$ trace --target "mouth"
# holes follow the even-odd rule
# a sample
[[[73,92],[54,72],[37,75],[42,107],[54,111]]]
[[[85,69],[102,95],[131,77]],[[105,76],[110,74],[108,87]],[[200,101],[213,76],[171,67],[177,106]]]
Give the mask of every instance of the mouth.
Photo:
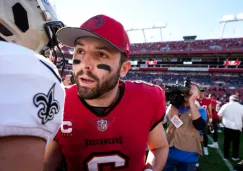
[[[95,82],[95,81],[87,77],[80,77],[81,84],[84,85],[89,85]]]

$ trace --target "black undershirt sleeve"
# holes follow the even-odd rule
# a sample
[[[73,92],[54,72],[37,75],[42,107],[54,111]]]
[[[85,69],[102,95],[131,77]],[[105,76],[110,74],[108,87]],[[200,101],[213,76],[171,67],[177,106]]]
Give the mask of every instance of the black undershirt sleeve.
[[[206,125],[206,121],[201,117],[200,117],[197,119],[192,121],[192,122],[194,126],[197,130],[202,130]]]

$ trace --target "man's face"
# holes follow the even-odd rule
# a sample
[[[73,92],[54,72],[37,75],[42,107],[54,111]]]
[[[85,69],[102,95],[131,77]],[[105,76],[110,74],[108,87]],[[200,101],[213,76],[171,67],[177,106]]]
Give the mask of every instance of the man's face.
[[[120,59],[121,53],[106,43],[98,39],[85,37],[86,38],[81,38],[76,41],[76,45],[74,50],[73,61],[73,71],[75,76],[75,80],[78,88],[78,93],[80,97],[87,100],[96,99],[115,88],[118,84],[120,76],[121,68],[120,63]]]
[[[200,98],[204,98],[205,97],[205,93],[206,92],[202,91],[200,93]]]
[[[209,97],[213,100],[216,100],[216,97],[213,95],[212,95]]]

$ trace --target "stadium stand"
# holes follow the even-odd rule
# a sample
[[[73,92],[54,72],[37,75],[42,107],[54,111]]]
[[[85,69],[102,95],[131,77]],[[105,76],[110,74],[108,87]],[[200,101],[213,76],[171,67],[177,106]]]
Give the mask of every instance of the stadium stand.
[[[232,94],[239,93],[242,101],[243,99],[243,76],[235,77],[223,76],[211,75],[185,74],[166,74],[168,73],[160,74],[162,73],[156,74],[152,74],[140,73],[132,72],[127,74],[125,80],[141,80],[154,83],[155,84],[160,85],[162,88],[165,85],[178,83],[179,84],[183,84],[184,80],[187,78],[189,78],[200,85],[205,88],[207,94],[216,94],[217,98],[224,103],[228,100],[228,97]]]
[[[173,52],[184,51],[200,51],[221,50],[243,50],[243,38],[231,38],[229,39],[211,39],[205,40],[185,41],[170,41],[162,42],[142,43],[137,43],[131,44],[131,53],[138,52],[151,52],[162,51],[160,52],[167,51]],[[66,47],[62,47],[63,51],[68,54],[69,52],[70,54],[70,48]]]
[[[183,41],[160,42],[152,43],[140,43],[132,44],[131,47],[131,52],[155,52],[159,51],[161,52],[165,51],[169,52],[188,51],[198,51],[223,50],[236,50],[243,49],[243,38],[236,38],[234,39],[221,39],[201,40],[196,40],[191,42]]]

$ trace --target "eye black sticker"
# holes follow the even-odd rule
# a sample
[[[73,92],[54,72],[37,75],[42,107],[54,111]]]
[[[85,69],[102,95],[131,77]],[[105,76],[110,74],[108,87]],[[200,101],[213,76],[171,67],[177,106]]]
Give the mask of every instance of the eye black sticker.
[[[109,72],[111,72],[111,67],[109,65],[103,64],[99,64],[98,63],[97,68],[105,70]]]

